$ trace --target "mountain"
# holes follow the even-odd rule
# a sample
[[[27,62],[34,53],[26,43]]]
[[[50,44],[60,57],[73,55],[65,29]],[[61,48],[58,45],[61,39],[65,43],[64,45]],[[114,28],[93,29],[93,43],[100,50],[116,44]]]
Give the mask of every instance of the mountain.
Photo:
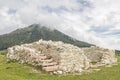
[[[79,41],[68,36],[57,30],[56,29],[52,30],[49,28],[41,26],[37,24],[32,24],[34,25],[31,25],[25,28],[18,29],[8,34],[0,35],[0,50],[7,49],[7,48],[15,45],[19,45],[21,44],[34,42],[40,40],[38,39],[48,40],[59,41],[63,41],[63,42],[72,44],[79,47],[89,47],[92,45],[90,44],[85,42]]]

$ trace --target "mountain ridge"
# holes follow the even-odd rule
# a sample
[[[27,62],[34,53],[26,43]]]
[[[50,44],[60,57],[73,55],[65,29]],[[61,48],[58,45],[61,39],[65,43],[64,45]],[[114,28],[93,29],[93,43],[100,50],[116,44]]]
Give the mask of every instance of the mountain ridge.
[[[1,41],[0,46],[0,50],[7,49],[9,47],[16,45],[24,44],[25,43],[29,43],[37,41],[41,39],[46,40],[61,41],[65,42],[66,43],[72,44],[79,47],[89,47],[93,45],[82,41],[79,41],[71,37],[70,37],[67,35],[55,29],[51,29],[47,27],[39,25],[40,24],[33,24],[27,27],[18,29],[10,33],[4,34],[5,35],[0,35],[0,43]]]

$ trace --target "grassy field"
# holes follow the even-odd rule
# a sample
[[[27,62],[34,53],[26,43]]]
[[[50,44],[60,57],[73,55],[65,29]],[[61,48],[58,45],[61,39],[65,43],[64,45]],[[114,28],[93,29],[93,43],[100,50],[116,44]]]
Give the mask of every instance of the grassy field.
[[[114,67],[100,67],[101,70],[97,72],[90,73],[79,75],[73,75],[61,76],[53,75],[42,73],[40,71],[36,73],[35,71],[34,73],[34,69],[36,69],[32,67],[24,64],[23,66],[23,64],[13,63],[8,63],[6,58],[5,55],[1,55],[0,53],[0,80],[120,80],[120,63],[117,65],[112,66]],[[120,56],[117,56],[119,63],[120,61]]]

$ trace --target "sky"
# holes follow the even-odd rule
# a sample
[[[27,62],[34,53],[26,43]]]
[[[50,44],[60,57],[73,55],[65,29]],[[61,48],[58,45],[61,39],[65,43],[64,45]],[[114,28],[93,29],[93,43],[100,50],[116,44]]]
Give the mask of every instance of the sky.
[[[8,33],[18,28],[22,28],[28,26],[32,24],[38,23],[45,26],[55,29],[57,29],[66,34],[70,36],[79,40],[94,44],[95,44],[102,47],[112,49],[120,49],[120,5],[119,6],[120,0],[0,0],[0,33],[1,35],[7,33]]]

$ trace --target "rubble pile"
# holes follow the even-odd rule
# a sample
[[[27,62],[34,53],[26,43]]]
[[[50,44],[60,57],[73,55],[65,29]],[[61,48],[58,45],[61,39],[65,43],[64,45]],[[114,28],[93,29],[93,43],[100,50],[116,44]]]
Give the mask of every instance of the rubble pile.
[[[39,66],[43,68],[41,69],[44,70],[48,72],[59,73],[57,74],[68,73],[81,72],[92,67],[91,61],[92,62],[96,62],[100,64],[111,64],[117,62],[116,58],[115,57],[115,53],[114,51],[101,48],[94,46],[95,47],[85,48],[81,48],[74,46],[73,45],[64,43],[60,41],[56,42],[57,41],[50,41],[38,40],[40,41],[28,44],[24,44],[19,46],[15,46],[8,48],[8,52],[7,57],[9,60],[15,60],[22,64],[25,63],[35,66]]]

